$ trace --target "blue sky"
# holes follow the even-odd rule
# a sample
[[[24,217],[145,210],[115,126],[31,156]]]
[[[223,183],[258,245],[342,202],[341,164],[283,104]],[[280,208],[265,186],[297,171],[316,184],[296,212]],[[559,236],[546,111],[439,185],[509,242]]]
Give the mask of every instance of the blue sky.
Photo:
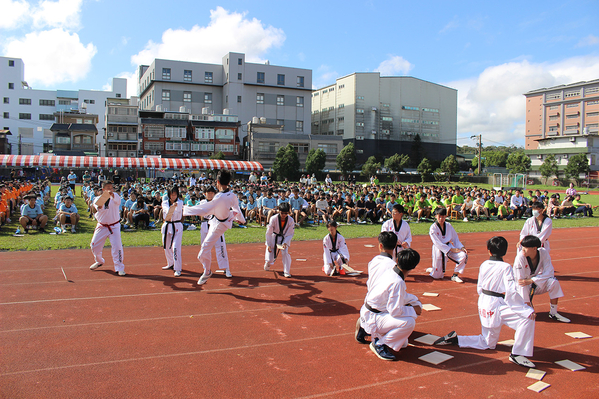
[[[336,77],[359,71],[379,71],[384,75],[409,75],[458,89],[458,144],[471,144],[470,135],[481,133],[486,144],[523,144],[525,109],[523,93],[536,88],[599,78],[599,2],[595,0],[555,1],[452,2],[448,1],[409,2],[403,1],[230,1],[217,3],[200,1],[153,1],[73,0],[44,1],[0,0],[3,17],[0,23],[0,48],[4,56],[24,58],[25,78],[32,87],[43,89],[103,89],[114,76],[129,77],[132,89],[138,63],[150,63],[153,58],[169,58],[216,63],[229,51],[245,52],[248,61],[260,62],[268,60],[273,64],[313,69],[313,84],[318,87],[332,83]]]

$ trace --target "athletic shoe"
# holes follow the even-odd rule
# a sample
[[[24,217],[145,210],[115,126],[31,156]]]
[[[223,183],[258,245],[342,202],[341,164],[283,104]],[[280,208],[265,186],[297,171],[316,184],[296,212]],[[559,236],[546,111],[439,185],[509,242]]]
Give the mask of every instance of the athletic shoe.
[[[71,232],[74,233],[76,233],[76,229],[75,226],[72,226],[71,228]]]
[[[367,333],[366,332],[361,326],[360,319],[360,318],[357,319],[355,330],[355,337],[356,341],[362,344],[368,344],[368,341],[364,338],[371,335]]]
[[[270,264],[267,262],[265,262],[264,266],[264,270],[267,271],[271,270],[270,269]]]
[[[40,226],[38,231],[41,233],[45,233],[45,231],[46,233],[45,228],[41,227]]]
[[[228,278],[232,278],[233,276],[228,268],[227,270],[226,268],[225,272],[225,276]]]
[[[534,368],[535,364],[533,363],[525,357],[523,356],[516,356],[512,354],[509,356],[509,360],[514,363],[521,366],[530,368]]]
[[[425,272],[427,273],[431,273],[433,270],[433,268],[427,268]]]
[[[571,321],[571,320],[559,314],[560,313],[552,314],[550,312],[549,317],[552,321],[553,320],[565,323],[570,323]]]
[[[451,281],[453,281],[457,283],[463,283],[463,280],[458,276],[452,276],[451,279]]]
[[[290,273],[284,272],[284,274],[283,274],[285,278],[290,278],[292,277]]]
[[[102,266],[104,264],[97,262],[96,262],[89,267],[91,268],[89,269],[94,270]]]
[[[174,269],[174,265],[166,265],[168,266],[164,266],[163,265],[162,270],[170,270]]]
[[[198,281],[198,285],[202,285],[206,283],[211,276],[212,274],[212,272],[209,272],[208,274],[205,272],[204,272]]]
[[[436,340],[433,344],[434,345],[458,345],[458,339],[457,334],[454,330],[443,337],[440,338]]]
[[[175,277],[180,277],[181,275],[181,271],[175,271],[174,274]]]
[[[381,359],[383,360],[392,361],[396,360],[396,357],[391,353],[389,348],[387,345],[383,344],[377,344],[378,340],[376,337],[374,341],[370,343],[370,348],[375,355]]]
[[[467,217],[466,216],[463,220],[463,222],[468,222],[469,221]]]
[[[123,270],[119,270],[121,271],[118,271],[118,276],[125,276],[126,274],[127,273]]]

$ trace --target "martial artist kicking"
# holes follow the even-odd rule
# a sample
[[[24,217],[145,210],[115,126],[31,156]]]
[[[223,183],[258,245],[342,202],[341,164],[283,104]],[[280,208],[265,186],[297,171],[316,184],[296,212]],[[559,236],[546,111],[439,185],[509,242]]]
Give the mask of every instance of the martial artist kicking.
[[[212,275],[211,266],[211,252],[216,243],[225,232],[232,227],[233,221],[238,221],[242,224],[246,223],[239,206],[237,195],[229,191],[229,185],[231,178],[230,172],[224,169],[218,173],[216,182],[219,192],[212,201],[192,206],[185,206],[183,216],[191,216],[195,215],[202,216],[213,215],[214,217],[210,219],[208,233],[202,244],[198,257],[204,268],[204,272],[198,281],[198,285],[204,285]]]
[[[174,269],[174,276],[177,277],[181,276],[182,267],[181,250],[183,231],[182,219],[184,203],[180,198],[179,190],[177,186],[168,189],[167,196],[163,199],[161,209],[163,213],[163,217],[164,223],[161,229],[162,235],[163,246],[167,263],[168,264],[161,269],[166,270]]]
[[[550,300],[550,307],[549,318],[561,322],[570,323],[569,319],[561,315],[557,312],[558,306],[558,299],[564,296],[559,283],[554,275],[554,270],[549,253],[546,249],[541,247],[541,242],[539,238],[533,235],[527,235],[521,241],[521,251],[518,252],[514,262],[514,274],[518,284],[517,289],[527,305],[532,306],[532,302],[533,296],[548,293]]]
[[[429,228],[429,233],[432,243],[432,267],[425,270],[435,279],[442,279],[445,273],[447,260],[453,261],[456,265],[451,280],[458,283],[463,283],[463,280],[458,275],[464,272],[468,257],[468,253],[466,249],[460,241],[455,230],[449,222],[446,222],[447,212],[446,208],[438,208],[434,211],[436,222]]]
[[[290,209],[289,203],[284,202],[279,205],[279,213],[270,218],[265,235],[265,246],[266,244],[264,271],[268,271],[273,264],[280,252],[282,258],[282,262],[284,267],[284,277],[291,278],[290,270],[291,262],[291,257],[288,251],[294,234],[294,219],[289,215]]]
[[[395,233],[398,239],[396,248],[393,254],[393,259],[397,260],[397,255],[402,249],[406,249],[410,247],[412,241],[411,230],[408,223],[403,222],[403,217],[405,213],[404,207],[400,204],[394,204],[391,212],[392,218],[384,222],[381,229],[381,232],[386,231],[390,231]]]
[[[233,277],[229,269],[229,263],[224,234],[216,241],[214,248],[215,248],[217,263],[220,270],[224,270],[226,278],[231,278]],[[213,215],[206,215],[200,226],[201,239],[201,243],[203,243],[208,235],[209,227],[209,222],[213,217]],[[207,186],[204,190],[205,199],[199,202],[201,204],[212,201],[217,192],[213,186]]]
[[[552,220],[544,212],[544,206],[540,201],[534,203],[531,205],[532,211],[532,216],[526,220],[520,234],[520,240],[517,245],[517,249],[520,249],[522,240],[529,235],[534,235],[540,239],[542,247],[546,249],[548,253],[550,251],[550,247],[548,239],[552,231]]]
[[[380,255],[375,256],[368,265],[369,276],[367,282],[368,291],[363,305],[360,311],[360,317],[357,323],[355,338],[359,343],[368,343],[365,339],[366,335],[370,334],[372,338],[370,345],[371,350],[382,360],[396,360],[396,355],[390,351],[397,352],[408,346],[408,338],[414,329],[417,316],[421,313],[421,304],[416,296],[406,292],[405,277],[419,264],[420,256],[414,249],[404,249],[397,256],[398,260],[397,265],[391,260],[397,244],[397,236],[391,232],[382,232],[379,236],[379,245]]]
[[[327,276],[332,276],[338,273],[342,275],[349,274],[353,274],[343,268],[344,264],[349,264],[350,256],[344,237],[337,231],[337,222],[331,219],[327,223],[327,228],[330,233],[323,238],[323,259],[324,263],[323,270]]]
[[[104,180],[102,186],[102,195],[96,197],[91,206],[96,210],[95,216],[97,223],[90,245],[95,261],[90,267],[92,271],[104,265],[104,259],[102,256],[102,252],[106,239],[109,238],[111,245],[111,250],[115,271],[120,276],[126,276],[123,262],[124,254],[121,239],[121,230],[119,209],[121,201],[120,197],[113,189],[112,181]]]
[[[506,238],[495,236],[486,243],[490,259],[482,263],[479,270],[477,289],[479,295],[478,306],[482,332],[477,336],[458,336],[454,330],[436,341],[434,345],[442,345],[453,344],[463,348],[488,349],[495,349],[503,324],[515,330],[514,343],[509,359],[513,363],[527,367],[536,367],[527,357],[533,356],[535,320],[536,315],[533,308],[527,305],[519,293],[511,266],[503,260],[508,248],[508,244]]]

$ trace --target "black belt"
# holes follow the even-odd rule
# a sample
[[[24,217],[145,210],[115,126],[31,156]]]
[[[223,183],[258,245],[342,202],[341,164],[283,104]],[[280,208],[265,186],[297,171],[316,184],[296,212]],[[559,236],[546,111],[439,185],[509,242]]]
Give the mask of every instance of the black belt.
[[[497,297],[505,299],[505,294],[503,294],[491,291],[484,289],[482,289],[483,294],[490,296]]]
[[[172,227],[172,229],[171,242],[169,248],[172,248],[176,231],[174,223],[181,223],[181,219],[177,221],[164,221],[167,225],[167,226],[163,239],[163,248],[166,249],[166,237],[168,233],[168,225],[173,226]]]
[[[372,312],[377,314],[380,313],[381,313],[381,311],[377,309],[373,308],[367,303],[364,304],[367,309]]]

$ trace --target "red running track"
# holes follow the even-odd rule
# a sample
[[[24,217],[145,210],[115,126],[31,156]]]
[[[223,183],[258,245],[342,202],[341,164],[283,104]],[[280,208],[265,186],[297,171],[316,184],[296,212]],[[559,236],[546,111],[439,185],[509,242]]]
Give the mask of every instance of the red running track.
[[[354,325],[366,291],[366,277],[326,277],[321,273],[322,255],[320,242],[294,242],[291,246],[293,279],[282,278],[280,260],[270,272],[263,271],[264,246],[260,244],[229,245],[232,279],[217,274],[201,287],[195,285],[202,269],[196,258],[198,247],[183,247],[184,272],[181,278],[174,278],[171,271],[161,271],[165,258],[161,248],[125,248],[126,277],[116,277],[108,264],[93,272],[87,268],[93,262],[90,250],[67,250],[0,253],[0,398],[147,398],[166,397],[255,398],[320,397],[352,398],[393,397],[429,398],[450,397],[482,398],[537,397],[599,398],[599,328],[597,284],[599,280],[599,228],[555,229],[551,237],[552,259],[565,295],[560,301],[560,312],[573,320],[569,325],[548,320],[549,301],[547,295],[535,297],[537,315],[534,362],[547,374],[542,380],[552,385],[539,394],[526,389],[536,381],[525,377],[526,370],[507,361],[510,348],[502,345],[488,351],[422,345],[412,341],[425,333],[443,335],[455,328],[460,334],[479,334],[480,328],[477,311],[476,280],[480,263],[487,258],[485,244],[491,233],[459,235],[471,253],[462,285],[446,280],[433,282],[423,271],[430,265],[430,239],[426,236],[416,236],[412,246],[422,254],[422,263],[407,279],[408,290],[420,297],[422,302],[440,306],[441,311],[423,312],[409,341],[415,345],[401,351],[397,362],[383,362],[353,338]],[[376,238],[348,240],[353,267],[364,270],[377,249],[363,246],[376,243]],[[455,357],[437,366],[421,361],[418,357],[437,349]],[[587,367],[582,371],[571,372],[553,362],[568,359]],[[506,260],[513,261],[518,232],[504,232],[512,246]],[[581,331],[594,337],[574,340],[563,333]],[[513,339],[513,331],[504,326],[500,340]],[[441,293],[437,298],[421,297],[427,291]],[[61,266],[70,281],[64,279]]]

